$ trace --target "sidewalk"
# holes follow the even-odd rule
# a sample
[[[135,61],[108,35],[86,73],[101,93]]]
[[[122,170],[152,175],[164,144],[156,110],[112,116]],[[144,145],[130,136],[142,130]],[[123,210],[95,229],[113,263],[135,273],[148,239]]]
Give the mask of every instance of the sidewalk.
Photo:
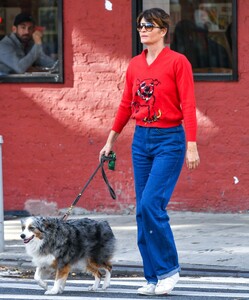
[[[172,229],[174,233],[179,255],[179,259],[183,272],[186,271],[196,274],[206,270],[210,270],[217,273],[221,271],[229,273],[233,273],[237,276],[249,276],[249,214],[214,214],[208,213],[176,212],[171,211],[170,213]],[[117,239],[117,250],[113,259],[114,269],[124,268],[124,271],[128,267],[139,269],[141,270],[142,265],[141,258],[136,245],[136,223],[134,215],[109,215],[89,214],[81,217],[87,217],[95,219],[106,219],[110,224]],[[20,220],[9,220],[4,222],[5,242],[5,251],[0,254],[0,266],[4,266],[16,268],[28,268],[33,269],[30,258],[26,255],[23,243],[19,236],[21,232]]]

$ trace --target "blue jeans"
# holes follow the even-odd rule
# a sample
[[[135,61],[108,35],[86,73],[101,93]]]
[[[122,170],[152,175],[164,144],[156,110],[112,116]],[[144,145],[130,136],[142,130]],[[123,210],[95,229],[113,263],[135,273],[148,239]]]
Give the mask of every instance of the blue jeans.
[[[132,156],[135,182],[136,202],[136,216],[138,232],[137,236],[139,249],[143,260],[144,274],[148,283],[157,283],[158,280],[171,276],[180,271],[177,252],[172,231],[169,222],[169,217],[166,209],[181,171],[184,160],[186,147],[185,134],[182,125],[179,126],[170,128],[149,128],[136,126],[133,139],[132,148]]]

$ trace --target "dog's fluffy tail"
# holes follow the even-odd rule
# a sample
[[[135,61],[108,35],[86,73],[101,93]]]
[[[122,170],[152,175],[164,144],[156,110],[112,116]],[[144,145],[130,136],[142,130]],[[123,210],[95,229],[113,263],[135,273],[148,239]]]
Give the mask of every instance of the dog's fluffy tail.
[[[101,265],[106,263],[110,261],[113,256],[115,251],[116,241],[115,237],[111,228],[107,221],[100,221],[98,224],[97,237],[98,245],[93,251],[94,259],[97,263]]]

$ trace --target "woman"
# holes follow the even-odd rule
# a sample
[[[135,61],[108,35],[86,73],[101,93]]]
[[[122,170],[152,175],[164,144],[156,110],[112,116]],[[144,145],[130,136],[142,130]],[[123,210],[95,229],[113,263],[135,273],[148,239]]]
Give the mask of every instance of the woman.
[[[131,60],[127,70],[125,87],[120,105],[111,131],[104,147],[100,152],[100,156],[109,154],[113,147],[115,141],[130,118],[135,118],[136,126],[132,146],[132,157],[134,173],[136,197],[136,215],[138,230],[138,246],[143,260],[144,274],[147,281],[146,285],[138,289],[138,294],[149,295],[169,294],[173,289],[179,278],[180,269],[177,252],[166,208],[172,194],[180,173],[186,152],[186,161],[188,169],[194,169],[198,166],[200,161],[197,149],[196,138],[196,114],[192,68],[186,57],[165,47],[169,26],[169,15],[161,9],[154,8],[143,11],[138,17],[137,26],[141,41],[148,48]],[[184,120],[185,133],[182,126],[182,120]]]

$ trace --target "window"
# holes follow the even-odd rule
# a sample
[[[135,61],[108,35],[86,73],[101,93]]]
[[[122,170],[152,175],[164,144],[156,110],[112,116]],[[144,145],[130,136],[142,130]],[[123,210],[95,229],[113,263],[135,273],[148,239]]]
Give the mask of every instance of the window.
[[[171,22],[168,45],[171,49],[184,54],[188,58],[192,65],[195,80],[216,81],[238,80],[237,63],[237,0],[155,0],[140,0],[133,3],[133,13],[132,17],[133,23],[133,55],[136,55],[142,51],[143,47],[139,40],[139,36],[136,30],[136,18],[139,12],[146,9],[154,7],[160,7],[170,14]]]
[[[63,60],[62,15],[62,0],[2,0],[0,4],[0,83],[11,82],[46,82],[59,83],[63,82]],[[29,28],[25,25],[30,23],[21,23],[17,26],[13,26],[15,17],[20,14],[30,15],[32,17],[31,24]],[[36,54],[33,47],[33,42],[32,33],[36,30],[42,32],[42,48],[37,48]],[[13,43],[10,45],[18,45],[14,48],[18,50],[17,57],[11,57],[6,50],[6,43]],[[21,44],[19,36],[29,34],[30,38],[28,42],[25,41],[25,35]],[[33,21],[34,21],[35,30],[33,30]],[[22,58],[26,56],[26,61]],[[22,60],[20,63],[20,56]],[[30,66],[27,65],[31,62]]]

